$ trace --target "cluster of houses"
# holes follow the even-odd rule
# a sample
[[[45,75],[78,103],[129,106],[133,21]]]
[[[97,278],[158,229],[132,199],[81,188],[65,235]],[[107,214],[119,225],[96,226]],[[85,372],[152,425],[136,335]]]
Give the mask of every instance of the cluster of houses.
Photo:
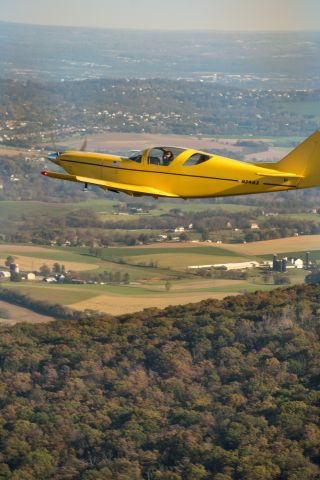
[[[0,282],[3,281],[16,280],[18,275],[20,281],[31,281],[44,282],[50,284],[60,284],[64,283],[73,284],[99,284],[104,285],[104,282],[99,282],[91,280],[84,280],[70,277],[70,276],[60,273],[44,275],[38,272],[21,272],[18,263],[11,263],[8,268],[8,270],[0,270]]]
[[[15,263],[11,263],[8,268],[8,270],[0,270],[0,280],[8,280],[18,275],[21,280],[30,281],[32,281],[39,280],[39,276],[34,272],[20,272],[19,264]]]
[[[12,280],[16,280],[18,275],[20,281],[42,281],[48,283],[74,283],[81,284],[86,282],[81,280],[70,278],[65,275],[61,274],[55,274],[43,275],[38,272],[21,272],[20,269],[19,264],[15,263],[11,263],[8,268],[8,270],[0,270],[0,281]]]

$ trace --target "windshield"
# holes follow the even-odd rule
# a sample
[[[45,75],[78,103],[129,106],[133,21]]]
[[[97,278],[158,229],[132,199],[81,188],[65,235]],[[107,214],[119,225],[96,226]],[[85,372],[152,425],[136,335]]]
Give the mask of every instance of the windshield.
[[[144,151],[131,151],[131,152],[128,158],[133,161],[138,162],[136,163],[141,163],[142,157]]]

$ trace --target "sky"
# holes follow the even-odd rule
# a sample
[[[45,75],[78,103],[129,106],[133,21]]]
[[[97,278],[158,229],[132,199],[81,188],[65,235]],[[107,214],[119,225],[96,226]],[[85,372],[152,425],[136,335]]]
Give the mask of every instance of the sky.
[[[0,0],[0,20],[33,24],[83,26],[110,28],[132,28],[153,30],[158,29],[176,29],[183,30],[188,29],[254,31],[281,30],[320,31],[320,0],[314,0]]]

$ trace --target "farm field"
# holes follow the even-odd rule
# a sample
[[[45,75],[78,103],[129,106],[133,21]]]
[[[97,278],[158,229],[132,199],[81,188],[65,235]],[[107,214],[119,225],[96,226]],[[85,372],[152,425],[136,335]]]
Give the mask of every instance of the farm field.
[[[236,295],[246,291],[254,291],[259,288],[255,287],[253,288],[240,288],[229,292],[223,291],[207,292],[209,291],[197,292],[188,292],[188,294],[168,294],[155,297],[150,296],[136,297],[127,297],[123,303],[117,302],[115,297],[109,294],[105,294],[97,297],[92,298],[89,300],[72,305],[73,308],[80,309],[90,309],[102,311],[113,315],[117,315],[136,312],[148,308],[165,308],[172,305],[178,305],[197,302],[208,299],[222,299],[227,296]],[[266,290],[269,288],[262,288]]]
[[[102,200],[87,200],[82,202],[70,203],[61,203],[30,201],[1,201],[0,206],[0,220],[14,219],[18,219],[23,215],[27,217],[32,217],[41,215],[52,214],[59,216],[76,209],[85,208],[90,208],[96,212],[111,213],[114,211],[113,205],[116,203],[122,203],[106,198]]]
[[[252,259],[252,256],[243,256],[225,248],[221,247],[210,246],[206,243],[199,247],[199,244],[185,243],[174,244],[170,243],[166,243],[157,246],[153,245],[138,247],[111,247],[103,249],[102,256],[103,260],[117,261],[121,260],[131,265],[155,265],[160,268],[181,271],[185,271],[189,266],[198,265],[207,265],[225,263],[233,263],[245,261]]]
[[[232,244],[224,245],[224,248],[227,248],[241,255],[264,255],[276,253],[283,253],[300,251],[304,252],[308,251],[317,250],[320,248],[320,235],[307,235],[305,236],[292,237],[255,242],[251,242],[246,244]]]
[[[100,292],[95,289],[89,287],[95,287],[90,285],[53,285],[40,282],[34,283],[29,282],[16,284],[5,282],[1,284],[6,288],[29,295],[36,300],[45,301],[50,301],[50,303],[66,305],[70,305],[74,303],[89,299]]]
[[[49,265],[57,261],[79,272],[85,269],[92,272],[113,272],[130,273],[130,285],[108,283],[104,285],[96,284],[77,285],[73,284],[47,284],[43,282],[24,282],[18,283],[4,282],[0,285],[26,293],[37,300],[48,300],[78,309],[95,309],[114,314],[128,313],[152,307],[162,307],[199,301],[208,298],[222,298],[229,295],[235,295],[245,291],[268,290],[277,287],[268,281],[264,283],[259,275],[253,271],[246,280],[208,279],[187,271],[187,266],[269,259],[273,253],[287,254],[291,251],[293,256],[301,257],[305,251],[315,252],[312,259],[320,259],[320,235],[316,235],[242,244],[211,245],[206,243],[169,243],[130,247],[110,247],[102,250],[102,259],[89,256],[87,248],[53,247],[46,247],[26,245],[0,245],[0,261],[2,265],[7,255],[15,255],[22,270],[25,261],[27,267],[45,263]],[[291,283],[303,283],[306,272],[302,270],[288,273]],[[166,284],[169,280],[170,286],[167,291]]]
[[[60,262],[64,264],[67,270],[77,271],[90,270],[94,269],[98,267],[98,260],[92,257],[84,257],[78,254],[57,249],[38,246],[12,245],[4,244],[0,244],[0,264],[4,264],[6,258],[10,255],[14,256],[21,270],[25,270],[30,271],[37,270],[45,263],[51,268],[55,262]]]
[[[168,306],[196,302],[209,298],[220,299],[230,295],[236,295],[244,292],[260,290],[269,290],[276,287],[272,285],[256,285],[240,281],[231,281],[225,282],[213,281],[211,286],[206,280],[203,284],[200,279],[196,285],[173,285],[171,292],[165,292],[165,285],[149,286],[132,286],[68,285],[25,284],[13,285],[9,283],[2,284],[7,288],[12,288],[16,291],[26,294],[37,300],[48,300],[52,303],[57,303],[81,310],[90,309],[97,310],[114,315],[134,312],[148,308],[164,308]]]
[[[65,265],[66,269],[76,272],[89,271],[100,273],[106,271],[114,273],[119,272],[122,274],[129,273],[131,280],[151,279],[155,277],[172,276],[169,271],[162,272],[160,268],[156,270],[149,267],[135,266],[117,263],[111,258],[111,262],[107,259],[101,260],[86,254],[86,249],[56,248],[43,247],[39,246],[14,245],[0,244],[0,265],[4,265],[5,260],[9,255],[13,255],[16,259],[16,263],[18,263],[21,271],[31,271],[38,270],[44,263],[51,268],[55,262]]]
[[[142,246],[124,247],[110,247],[103,250],[104,257],[109,258],[136,256],[158,254],[195,254],[215,256],[236,256],[236,253],[229,250],[229,245],[213,246],[208,246],[208,243],[204,242],[193,243],[187,242],[174,243],[166,242],[168,243],[152,244]]]
[[[123,221],[125,217],[121,215],[113,215],[117,212],[116,205],[125,205],[126,197],[120,195],[119,199],[111,199],[107,197],[98,200],[90,199],[74,203],[52,203],[33,201],[1,201],[0,206],[0,220],[20,220],[22,215],[29,218],[48,214],[53,214],[58,216],[77,209],[89,209],[94,211],[103,219],[112,219],[115,223],[120,220]],[[244,205],[217,203],[210,203],[203,201],[188,200],[184,201],[179,199],[167,201],[163,200],[160,202],[154,199],[150,198],[147,203],[156,207],[152,211],[152,216],[161,215],[168,212],[172,209],[177,208],[184,212],[194,212],[221,209],[226,210],[231,213],[243,211],[254,210],[255,207]],[[139,215],[131,215],[127,217],[131,219],[141,216]]]
[[[0,324],[14,325],[14,324],[23,322],[30,323],[46,323],[50,322],[54,320],[54,318],[34,312],[31,312],[29,309],[14,305],[4,301],[0,300]],[[5,316],[9,318],[1,318],[1,311],[4,311],[7,315]]]
[[[137,255],[133,257],[124,257],[125,259],[130,259],[134,264],[155,262],[161,268],[165,268],[177,270],[184,270],[188,268],[188,266],[207,265],[218,263],[233,263],[247,261],[247,257],[232,255],[232,251],[230,255],[210,255],[187,253],[182,249],[177,253],[162,253],[147,255],[148,254],[141,255]]]

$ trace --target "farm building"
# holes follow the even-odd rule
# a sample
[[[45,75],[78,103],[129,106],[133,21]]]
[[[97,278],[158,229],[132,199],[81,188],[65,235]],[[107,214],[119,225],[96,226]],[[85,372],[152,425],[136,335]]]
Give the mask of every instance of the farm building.
[[[218,264],[206,265],[190,266],[187,268],[195,270],[200,269],[206,269],[211,268],[229,270],[243,270],[247,269],[256,268],[260,266],[259,262],[255,261],[252,261],[248,262],[230,263]]]
[[[304,261],[302,259],[298,258],[297,259],[293,258],[289,258],[287,261],[287,268],[292,268],[303,269],[304,267]]]
[[[9,271],[0,271],[0,279],[3,278],[10,278],[11,275]]]
[[[35,273],[31,272],[30,272],[26,274],[26,280],[31,281],[37,280],[36,279],[36,277]]]

